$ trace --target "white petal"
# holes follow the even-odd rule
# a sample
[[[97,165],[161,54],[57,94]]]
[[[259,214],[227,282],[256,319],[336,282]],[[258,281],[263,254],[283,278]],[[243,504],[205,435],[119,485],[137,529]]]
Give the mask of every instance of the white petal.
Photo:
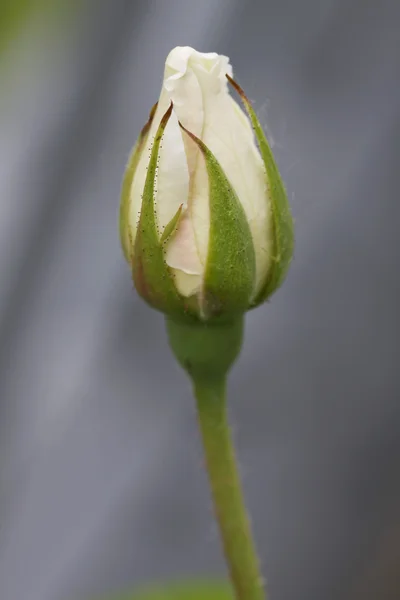
[[[197,77],[189,65],[190,60],[194,50],[188,47],[178,48],[173,50],[167,58],[164,79],[164,89],[168,94],[174,105],[174,110],[179,120],[186,128],[197,136],[201,138],[204,120],[202,93]],[[199,152],[195,144],[189,144],[186,136],[184,137],[188,166],[190,175],[192,175],[196,167]]]
[[[158,166],[156,182],[155,207],[159,229],[160,237],[165,227],[174,216],[181,205],[186,209],[189,192],[189,177],[185,149],[177,117],[174,111],[173,111],[165,130],[160,146]]]
[[[257,147],[249,120],[236,102],[230,97],[226,78],[226,74],[232,75],[232,70],[227,57],[212,53],[203,54],[188,47],[178,47],[171,52],[166,61],[164,86],[174,103],[174,109],[181,123],[190,131],[202,139],[216,157],[236,192],[246,214],[253,237],[256,256],[256,293],[262,284],[269,267],[271,259],[271,241],[272,237],[270,207],[265,169]],[[197,251],[201,262],[204,266],[207,258],[209,232],[209,192],[208,179],[204,160],[193,141],[185,135],[184,139],[190,175],[190,183],[188,209],[192,222]]]
[[[175,285],[180,294],[185,297],[196,295],[200,292],[202,283],[202,276],[198,275],[190,275],[180,270],[173,270],[173,273]]]
[[[226,91],[227,84],[225,74],[232,72],[228,59],[215,53],[200,53],[189,47],[176,47],[169,55],[166,62],[164,86],[174,104],[174,110],[183,126],[202,140],[205,122],[204,107],[204,85],[208,87],[208,91],[212,94],[218,94],[222,91]],[[190,177],[189,203],[188,201],[189,216],[193,221],[194,236],[197,252],[204,269],[208,251],[209,229],[209,185],[204,159],[197,146],[188,136],[184,134],[184,140]],[[204,79],[199,78],[199,72],[205,75]]]
[[[174,235],[172,240],[168,245],[166,251],[166,261],[170,267],[182,270],[188,274],[195,275],[201,275],[203,268],[198,256],[195,243],[192,222],[187,212],[181,219],[178,229]]]
[[[166,250],[166,262],[173,270],[175,278],[175,283],[179,292],[185,296],[189,296],[199,291],[201,286],[203,270],[203,266],[199,259],[196,246],[192,224],[189,214],[185,213],[181,219],[178,229],[174,235]]]

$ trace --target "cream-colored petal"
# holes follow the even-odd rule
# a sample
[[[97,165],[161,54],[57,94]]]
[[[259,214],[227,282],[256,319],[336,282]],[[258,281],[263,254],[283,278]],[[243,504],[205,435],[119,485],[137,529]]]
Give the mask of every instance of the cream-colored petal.
[[[167,58],[165,72],[164,87],[168,92],[174,104],[174,110],[183,126],[202,140],[205,123],[204,102],[204,94],[218,95],[222,92],[227,92],[226,72],[232,73],[228,59],[215,53],[200,53],[189,47],[176,47]],[[209,228],[209,183],[204,159],[196,144],[187,135],[183,134],[190,176],[189,204],[189,215],[193,222],[195,241],[198,254],[204,268],[208,252]]]
[[[175,283],[179,292],[185,296],[189,296],[199,291],[201,286],[203,272],[204,268],[198,256],[191,219],[187,211],[181,218],[178,229],[167,246],[166,251],[166,262],[173,270],[175,278]]]
[[[177,290],[178,290],[181,295],[187,298],[194,295],[198,295],[201,289],[203,277],[199,275],[191,275],[177,269],[172,269],[172,272]]]
[[[196,250],[192,222],[187,212],[181,217],[178,229],[173,236],[171,241],[167,243],[166,254],[166,262],[170,267],[182,270],[188,274],[195,275],[201,275],[203,268]]]
[[[179,120],[186,128],[199,137],[201,137],[203,127],[204,119],[202,96],[202,92],[197,79],[193,71],[189,70],[184,74],[177,77],[167,79],[163,84],[168,93],[174,105],[174,112]],[[182,137],[185,148],[187,164],[190,176],[195,172],[199,150],[195,144],[189,144],[186,136]]]
[[[193,51],[188,58],[189,67],[195,74],[202,93],[204,120],[201,138],[216,157],[235,190],[247,216],[254,242],[256,257],[256,293],[263,283],[271,261],[271,241],[272,237],[270,205],[265,170],[260,154],[256,145],[253,132],[248,118],[237,103],[230,96],[226,78],[226,74],[232,75],[232,71],[228,58],[214,54],[203,54]],[[200,259],[204,262],[207,254],[209,213],[208,204],[205,200],[208,192],[204,162],[200,158],[197,163],[197,169],[191,189],[190,207]]]
[[[197,251],[199,258],[204,270],[206,264],[208,252],[210,221],[209,190],[209,181],[204,158],[201,152],[198,150],[196,169],[191,179],[190,192],[189,212],[192,224]],[[187,145],[196,145],[194,141],[185,134]]]
[[[181,205],[186,209],[189,192],[189,174],[187,164],[185,148],[177,116],[173,111],[164,133],[160,148],[155,193],[155,206],[160,238],[165,227],[173,217]]]

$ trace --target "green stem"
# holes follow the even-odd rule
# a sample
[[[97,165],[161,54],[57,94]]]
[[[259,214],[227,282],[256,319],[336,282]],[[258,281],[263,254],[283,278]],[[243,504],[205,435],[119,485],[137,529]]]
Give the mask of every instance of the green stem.
[[[257,555],[251,534],[249,522],[243,498],[227,416],[225,390],[225,378],[219,379],[195,381],[194,388],[197,401],[198,417],[205,454],[207,468],[216,515],[220,530],[226,559],[236,595],[237,600],[264,600],[263,582],[259,569]]]
[[[244,316],[239,316],[229,321],[224,320],[213,322],[212,324],[167,318],[166,322],[170,346],[176,358],[192,379],[197,402],[198,416],[205,454],[207,468],[215,510],[221,534],[226,559],[237,600],[264,600],[263,584],[244,502],[227,418],[225,388],[226,376],[240,352],[243,335]]]

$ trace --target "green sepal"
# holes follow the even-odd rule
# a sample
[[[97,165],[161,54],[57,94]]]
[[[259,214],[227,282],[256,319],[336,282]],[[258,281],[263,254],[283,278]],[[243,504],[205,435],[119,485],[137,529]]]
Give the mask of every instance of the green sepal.
[[[249,307],[250,299],[254,288],[255,274],[255,252],[251,233],[244,210],[233,188],[216,158],[203,142],[180,124],[181,128],[187,133],[200,149],[205,159],[209,183],[209,199],[210,219],[209,242],[204,278],[203,291],[201,304],[203,316],[206,320],[215,317],[223,316],[228,318],[246,311]]]
[[[131,189],[134,176],[143,150],[146,144],[151,124],[157,107],[157,102],[151,110],[148,121],[142,130],[130,154],[122,182],[120,207],[119,218],[119,227],[121,243],[124,255],[127,261],[131,264],[133,257],[133,248],[132,244],[133,236],[129,221],[129,216],[131,204]]]
[[[270,146],[256,114],[243,90],[230,76],[226,75],[229,82],[240,95],[253,127],[266,170],[269,194],[271,201],[273,240],[271,252],[272,260],[266,281],[252,303],[252,307],[257,306],[265,301],[283,282],[292,259],[294,246],[294,224],[285,188],[281,178]]]
[[[154,205],[154,189],[159,149],[162,137],[172,111],[172,103],[162,118],[155,136],[147,171],[143,195],[140,217],[136,235],[134,253],[132,265],[133,279],[137,290],[143,299],[153,307],[167,314],[183,316],[185,312],[184,301],[177,292],[171,272],[165,261],[163,247],[158,235]],[[169,222],[167,228],[174,229]],[[172,220],[176,220],[176,214]]]
[[[178,227],[182,214],[183,204],[181,204],[178,209],[176,213],[165,227],[160,239],[160,242],[163,243],[165,242],[174,234]]]

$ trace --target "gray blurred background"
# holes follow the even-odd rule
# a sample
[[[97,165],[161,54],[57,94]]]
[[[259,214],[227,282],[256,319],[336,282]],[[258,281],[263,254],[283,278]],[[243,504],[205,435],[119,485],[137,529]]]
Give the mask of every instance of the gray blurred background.
[[[271,600],[397,600],[400,596],[400,397],[398,314],[399,297],[400,5],[396,0],[258,0],[246,3],[240,0],[86,0],[49,13],[43,2],[15,27],[0,52],[0,600],[68,600],[175,578],[226,574],[209,498],[189,382],[168,350],[162,317],[148,309],[136,296],[118,243],[117,222],[120,183],[128,153],[159,93],[165,57],[173,46],[184,45],[230,55],[237,79],[249,94],[269,134],[291,201],[296,221],[296,256],[287,281],[270,303],[248,315],[244,350],[230,378],[231,417],[248,501]]]

